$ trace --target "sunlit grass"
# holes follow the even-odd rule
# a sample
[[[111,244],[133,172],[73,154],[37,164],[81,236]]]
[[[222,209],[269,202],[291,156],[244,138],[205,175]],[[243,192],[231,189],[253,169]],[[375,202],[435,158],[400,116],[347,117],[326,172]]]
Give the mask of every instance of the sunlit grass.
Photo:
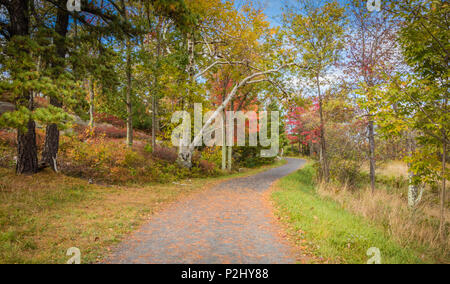
[[[297,237],[303,239],[312,244],[311,249],[315,256],[325,261],[340,263],[366,263],[369,258],[366,254],[369,248],[376,247],[380,249],[383,263],[420,263],[424,262],[414,250],[402,247],[388,236],[384,231],[373,225],[362,217],[355,215],[344,209],[337,203],[327,198],[323,198],[318,195],[313,180],[314,171],[311,165],[279,181],[272,196],[279,209],[278,214],[289,226],[291,233],[304,232],[301,236],[297,233]]]

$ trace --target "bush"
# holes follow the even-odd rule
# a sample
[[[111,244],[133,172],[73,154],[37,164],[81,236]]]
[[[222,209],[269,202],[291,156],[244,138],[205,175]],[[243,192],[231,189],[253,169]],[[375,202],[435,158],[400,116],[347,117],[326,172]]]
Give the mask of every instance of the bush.
[[[222,160],[222,152],[221,147],[207,147],[201,152],[200,156],[198,156],[194,155],[193,160],[197,160],[199,163],[201,159],[202,160],[212,163],[218,168],[222,167],[221,166]]]
[[[1,130],[0,128],[0,145],[7,147],[13,148],[17,147],[17,131],[15,130]],[[36,145],[37,143],[38,150],[42,150],[44,145],[45,139],[45,127],[43,131],[42,129],[36,128]]]
[[[409,184],[408,179],[404,177],[400,176],[396,177],[397,176],[386,176],[378,174],[376,176],[376,182],[383,185],[387,188],[391,190],[407,189]],[[367,182],[369,182],[369,177],[367,177]]]
[[[216,173],[216,165],[214,163],[206,161],[207,160],[200,160],[199,164],[199,168],[205,173],[208,174],[212,174]]]
[[[153,153],[153,157],[158,158],[158,159],[172,163],[174,163],[176,162],[178,158],[178,154],[176,150],[177,149],[160,146],[156,146],[156,147]]]
[[[113,126],[107,127],[109,126],[101,126],[99,127],[95,127],[94,131],[95,135],[95,137],[103,136],[103,135],[108,138],[120,139],[125,138],[127,137],[127,133],[126,129],[120,129]]]
[[[74,125],[74,129],[79,135],[79,139],[83,141],[92,138],[106,137],[107,138],[119,139],[126,138],[126,129],[119,129],[113,126],[103,126],[91,128],[88,126],[78,125]]]
[[[237,163],[241,166],[248,168],[253,168],[274,163],[276,157],[267,158],[263,157],[261,157],[261,151],[265,148],[259,147],[241,147],[235,150],[235,154],[238,158],[236,160]]]
[[[166,183],[188,178],[203,177],[217,174],[215,164],[204,160],[199,160],[198,165],[191,169],[186,169],[179,166],[175,163],[178,157],[177,149],[173,148],[157,146],[154,153],[151,153],[151,148],[148,144],[144,149],[130,148],[121,142],[120,143],[116,140],[109,140],[104,137],[96,138],[90,138],[83,142],[74,137],[70,137],[63,136],[61,140],[59,161],[61,171],[66,174],[93,180],[99,182],[119,184],[130,183],[142,183],[155,182]]]
[[[127,137],[127,128],[118,128],[114,126],[101,125],[91,128],[88,126],[78,125],[74,125],[74,129],[79,135],[79,139],[84,141],[91,138],[95,138],[104,137],[114,139],[123,139]],[[133,131],[134,138],[141,139],[148,139],[149,136],[141,132]]]
[[[95,113],[94,116],[94,121],[98,123],[106,123],[114,126],[118,128],[125,128],[126,126],[125,122],[121,119],[115,116],[103,113]]]
[[[356,187],[361,183],[363,178],[360,172],[361,168],[361,164],[359,162],[350,160],[333,160],[330,166],[330,175],[331,179],[340,183],[345,184],[352,188]],[[322,171],[317,171],[320,172]]]
[[[116,182],[120,183],[133,180],[133,174],[139,166],[143,166],[146,163],[147,159],[135,152],[124,144],[118,144],[117,142],[111,141],[101,138],[97,138],[82,142],[75,139],[64,141],[61,145],[61,171],[67,174],[107,182]]]

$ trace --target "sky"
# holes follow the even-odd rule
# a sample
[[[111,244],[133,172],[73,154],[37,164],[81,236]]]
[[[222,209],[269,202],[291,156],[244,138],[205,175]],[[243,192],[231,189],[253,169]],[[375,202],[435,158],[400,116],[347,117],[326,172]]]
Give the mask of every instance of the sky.
[[[260,5],[264,9],[264,13],[268,16],[268,19],[273,27],[281,25],[281,17],[283,9],[286,5],[291,6],[295,6],[299,2],[296,0],[234,0],[237,7],[241,6],[244,3],[251,1],[255,3],[255,5]],[[343,5],[350,0],[337,0]],[[327,0],[322,0],[323,2],[327,2]]]
[[[286,2],[288,3],[291,2],[293,3],[297,0],[235,0],[235,4],[238,8],[239,7],[243,4],[248,2],[249,1],[253,1],[257,8],[259,6],[264,9],[264,13],[268,16],[268,20],[270,21],[272,26],[279,26],[281,25],[281,21],[280,16],[281,16],[283,7]]]

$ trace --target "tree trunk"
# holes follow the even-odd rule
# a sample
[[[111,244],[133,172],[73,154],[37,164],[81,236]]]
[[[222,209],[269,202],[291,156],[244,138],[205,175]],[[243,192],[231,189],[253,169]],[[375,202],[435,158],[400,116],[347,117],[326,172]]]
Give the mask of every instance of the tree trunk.
[[[127,115],[126,124],[127,130],[126,143],[130,148],[133,144],[133,136],[132,113],[132,83],[131,48],[131,43],[130,36],[126,34],[125,50],[126,48],[126,76],[127,80],[126,85],[126,107]],[[122,16],[125,22],[127,22],[128,18],[126,5],[124,0],[121,0]]]
[[[131,101],[132,93],[132,84],[131,63],[131,43],[129,39],[128,38],[126,44],[127,60],[126,65],[127,65],[126,69],[127,83],[126,103],[127,111],[127,119],[126,123],[127,127],[127,136],[126,141],[127,145],[131,147],[133,144],[133,135],[132,114],[132,99]]]
[[[17,150],[17,155],[16,172],[19,174],[32,174],[36,173],[38,169],[37,148],[36,144],[35,123],[34,121],[30,119],[27,124],[27,131],[24,132],[19,129],[17,133],[17,139],[18,143]],[[11,30],[10,32],[11,38],[15,36],[29,36],[29,0],[10,0],[8,8],[11,25]],[[33,97],[32,92],[24,91],[22,95],[16,100],[16,108],[20,106],[24,106],[33,111]]]
[[[408,165],[408,177],[409,181],[408,192],[408,206],[411,208],[415,208],[421,200],[423,189],[422,187],[422,191],[417,185],[413,184],[413,179],[415,175],[411,168],[411,164],[409,162]],[[407,133],[407,154],[410,158],[413,157],[416,148],[415,139],[411,131]]]
[[[152,142],[152,150],[154,153],[156,146],[156,94],[154,93],[152,97]]]
[[[309,153],[309,157],[312,158],[313,156],[314,150],[314,146],[311,140],[309,142],[308,140]]]
[[[320,157],[322,169],[322,178],[323,178],[325,182],[329,182],[329,173],[327,155],[326,149],[325,130],[325,124],[323,112],[323,101],[320,86],[319,76],[317,76],[316,81],[317,79],[317,83],[319,102],[320,126]]]
[[[369,149],[370,171],[370,176],[371,188],[373,194],[375,191],[375,149],[374,128],[374,124],[373,120],[370,120],[368,125],[368,129]]]
[[[222,170],[226,170],[226,163],[227,155],[226,148],[227,150],[226,135],[226,126],[225,111],[223,111],[222,114]]]
[[[51,124],[46,127],[46,134],[41,164],[45,166],[50,166],[57,173],[57,156],[59,149],[59,144],[60,132],[56,124]],[[62,107],[60,103],[56,98],[52,97],[51,96],[50,101],[51,105],[58,107]]]
[[[232,155],[234,140],[234,132],[235,134],[234,128],[235,122],[234,124],[234,119],[230,119],[227,119],[229,125],[229,129],[227,132],[229,135],[229,137],[227,137],[228,145],[227,150],[228,148],[228,159],[227,168],[230,172],[232,169]],[[230,111],[234,111],[234,99],[231,103],[230,107]]]
[[[38,168],[37,149],[36,142],[35,123],[33,120],[29,120],[27,127],[27,132],[23,133],[20,129],[18,131],[17,139],[18,143],[17,162],[16,167],[16,173],[21,174],[33,174],[37,172]]]
[[[446,226],[445,213],[446,191],[446,173],[447,151],[447,137],[444,129],[442,130],[443,134],[443,145],[442,166],[442,185],[440,201],[440,222],[439,231],[441,240],[444,241],[446,240],[445,236],[446,234]]]
[[[153,152],[155,151],[156,147],[156,138],[158,131],[158,105],[159,83],[159,68],[161,53],[161,31],[158,24],[157,37],[156,60],[156,67],[154,77],[154,90],[152,98],[152,146]]]
[[[95,95],[94,90],[94,85],[93,80],[89,80],[88,84],[90,85],[88,86],[89,90],[90,98],[89,96],[90,101],[89,103],[90,105],[89,112],[90,118],[89,125],[92,129],[94,126],[94,113],[95,109],[94,102]]]
[[[68,31],[69,15],[66,10],[62,8],[58,8],[55,29],[57,35],[54,39],[56,50],[57,59],[53,65],[55,79],[65,69],[66,46],[66,36]],[[45,143],[41,163],[44,165],[48,165],[55,171],[57,171],[57,156],[59,148],[59,144],[60,132],[56,124],[47,125],[46,132]],[[62,106],[61,99],[54,97],[50,97],[50,105],[61,108]],[[59,4],[61,7],[65,7],[65,0],[59,0]]]
[[[228,161],[227,168],[230,172],[232,169],[232,155],[233,147],[231,146],[226,147],[228,148]]]
[[[194,37],[190,32],[186,36],[187,44],[188,62],[187,71],[189,76],[188,81],[191,86],[194,83],[195,69],[194,70],[195,60],[195,41]],[[178,163],[182,166],[188,168],[192,168],[192,156],[193,150],[190,149],[189,141],[185,140],[191,137],[184,137],[188,135],[183,135],[183,140],[184,140],[181,144],[179,148],[179,152]],[[186,97],[183,104],[183,110],[187,112],[188,106],[187,102],[190,96],[190,89],[187,89],[186,93]]]
[[[155,73],[154,87],[154,91],[152,97],[152,136],[151,140],[152,148],[152,152],[155,152],[157,144],[156,143],[156,138],[158,131],[157,126],[158,128],[157,116],[158,118],[158,107],[157,98],[158,86],[157,88],[158,83],[158,79],[156,74]]]

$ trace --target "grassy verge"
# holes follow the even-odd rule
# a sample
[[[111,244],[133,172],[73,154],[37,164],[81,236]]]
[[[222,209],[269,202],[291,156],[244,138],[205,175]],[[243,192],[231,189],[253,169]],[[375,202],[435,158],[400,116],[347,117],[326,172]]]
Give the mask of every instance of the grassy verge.
[[[342,206],[330,199],[320,197],[317,193],[313,180],[314,170],[312,166],[308,165],[303,169],[279,181],[276,186],[277,190],[273,192],[272,197],[278,209],[277,213],[280,219],[288,225],[290,233],[298,243],[307,243],[310,250],[319,261],[338,263],[366,263],[370,257],[366,254],[368,249],[372,247],[380,248],[383,263],[421,263],[425,261],[417,256],[416,252],[410,249],[402,247],[394,241],[381,229],[371,224],[362,217],[353,214],[345,210]]]
[[[132,232],[145,222],[156,212],[165,206],[191,194],[204,190],[218,182],[231,178],[243,177],[257,173],[272,167],[279,166],[286,162],[280,161],[273,165],[257,169],[253,169],[223,177],[181,181],[176,184],[155,184],[143,186],[107,186],[93,185],[84,180],[65,176],[46,171],[33,176],[17,176],[7,169],[0,168],[0,263],[65,263],[70,257],[66,256],[67,248],[76,247],[81,250],[81,263],[94,263],[103,259],[110,247],[121,241],[123,237]]]

